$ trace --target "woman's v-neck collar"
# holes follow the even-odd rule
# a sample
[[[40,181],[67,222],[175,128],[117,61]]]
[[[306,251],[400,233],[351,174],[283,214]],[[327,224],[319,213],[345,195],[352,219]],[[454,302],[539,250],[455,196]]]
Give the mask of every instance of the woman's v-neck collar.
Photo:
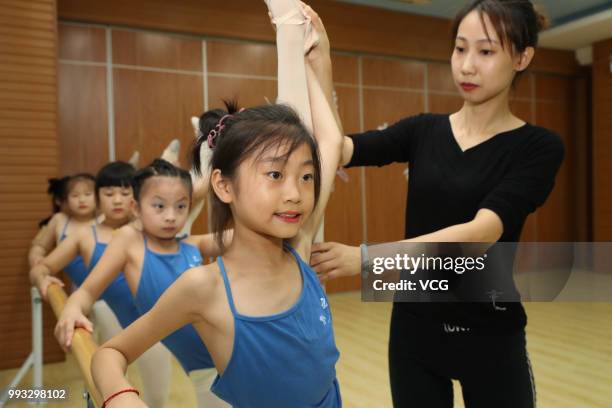
[[[453,148],[459,155],[464,156],[474,151],[477,151],[486,146],[503,137],[525,129],[531,125],[527,121],[522,125],[516,128],[505,131],[498,133],[487,139],[479,143],[464,150],[460,146],[454,133],[450,119],[450,114],[446,116],[446,124],[449,137],[450,137]]]

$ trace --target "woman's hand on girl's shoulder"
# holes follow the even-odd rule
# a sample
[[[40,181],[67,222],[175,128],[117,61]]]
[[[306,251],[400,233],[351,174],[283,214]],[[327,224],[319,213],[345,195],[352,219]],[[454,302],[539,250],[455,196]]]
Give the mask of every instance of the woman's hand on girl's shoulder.
[[[339,243],[327,242],[329,243],[319,243],[313,244],[310,260],[310,265],[317,274],[321,282],[341,277],[345,277],[358,275],[361,269],[361,252],[360,248],[341,244]]]

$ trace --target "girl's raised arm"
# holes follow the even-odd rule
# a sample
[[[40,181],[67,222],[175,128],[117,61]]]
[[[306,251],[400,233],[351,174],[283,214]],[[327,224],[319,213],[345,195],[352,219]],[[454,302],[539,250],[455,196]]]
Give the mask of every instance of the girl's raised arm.
[[[321,188],[318,202],[310,218],[302,228],[301,232],[296,238],[298,242],[292,242],[298,251],[305,259],[309,259],[311,243],[317,231],[323,217],[328,200],[331,193],[336,172],[340,159],[343,141],[343,136],[338,127],[335,116],[319,83],[311,68],[307,65],[309,95],[313,117],[314,133],[319,147],[321,158]]]
[[[308,130],[312,131],[311,109],[308,98],[308,90],[306,82],[306,74],[304,56],[305,26],[305,17],[299,2],[295,0],[265,0],[276,28],[276,40],[278,60],[278,88],[277,103],[286,103],[295,109]]]

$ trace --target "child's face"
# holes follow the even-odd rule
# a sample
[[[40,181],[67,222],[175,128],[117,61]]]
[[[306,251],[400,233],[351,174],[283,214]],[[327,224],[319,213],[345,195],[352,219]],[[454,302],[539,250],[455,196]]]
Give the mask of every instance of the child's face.
[[[132,213],[133,192],[131,187],[113,186],[111,187],[101,187],[98,193],[98,197],[100,205],[100,209],[105,216],[106,219],[117,222],[128,221]]]
[[[185,224],[189,213],[190,201],[189,192],[188,188],[183,181],[176,177],[155,176],[146,181],[140,198],[139,209],[139,213],[144,231],[151,235],[161,239],[173,239],[181,230]]]
[[[68,196],[68,207],[72,215],[85,217],[88,216],[93,216],[96,207],[94,191],[94,184],[90,181],[78,181],[73,184]]]
[[[282,148],[268,151],[257,160],[251,158],[242,163],[238,170],[237,184],[238,190],[234,191],[231,204],[234,221],[236,225],[242,224],[248,228],[259,233],[278,238],[289,238],[294,237],[312,212],[314,205],[314,169],[311,151],[307,145],[303,144],[294,151],[285,162],[282,157],[286,150]]]

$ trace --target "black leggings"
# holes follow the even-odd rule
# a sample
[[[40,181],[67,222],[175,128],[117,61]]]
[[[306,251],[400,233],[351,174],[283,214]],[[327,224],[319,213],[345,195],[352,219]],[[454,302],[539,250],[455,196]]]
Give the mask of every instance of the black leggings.
[[[535,408],[536,393],[531,368],[526,349],[525,331],[507,335],[476,334],[463,328],[426,323],[404,313],[399,313],[395,307],[392,316],[389,349],[389,361],[391,388],[394,408],[448,408],[453,406],[453,389],[451,379],[457,379],[461,384],[463,396],[466,408]]]

